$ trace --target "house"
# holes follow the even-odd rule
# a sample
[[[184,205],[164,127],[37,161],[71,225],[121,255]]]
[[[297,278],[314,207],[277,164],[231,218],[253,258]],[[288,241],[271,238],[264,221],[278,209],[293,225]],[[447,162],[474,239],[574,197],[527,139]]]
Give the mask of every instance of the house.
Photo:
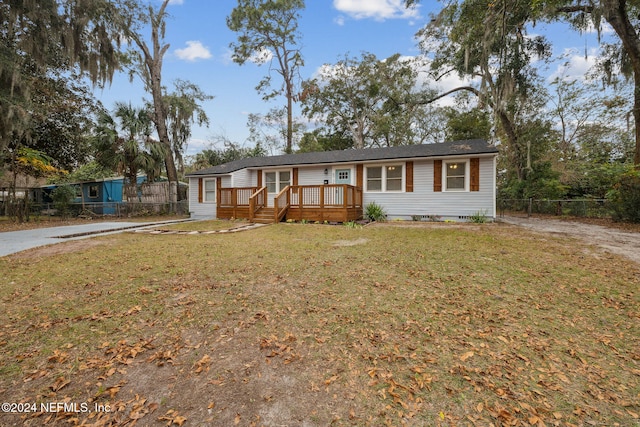
[[[390,219],[425,219],[430,218],[462,220],[479,213],[494,219],[496,215],[496,168],[497,148],[485,141],[477,139],[433,144],[293,154],[266,157],[246,158],[198,171],[189,174],[189,210],[192,217],[207,218],[244,218],[257,222],[276,222],[285,219],[342,222],[362,218],[364,206],[372,202],[382,206]]]

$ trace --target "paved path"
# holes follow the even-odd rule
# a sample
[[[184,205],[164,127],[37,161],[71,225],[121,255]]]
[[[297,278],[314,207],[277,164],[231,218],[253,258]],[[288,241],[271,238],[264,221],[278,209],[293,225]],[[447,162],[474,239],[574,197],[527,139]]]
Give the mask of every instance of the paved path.
[[[179,222],[183,222],[186,220],[171,220],[173,221],[153,222],[100,222],[66,226],[33,229],[0,233],[0,257],[37,247],[73,240],[81,239],[99,235],[111,234],[127,230],[148,227],[160,224],[166,224]]]

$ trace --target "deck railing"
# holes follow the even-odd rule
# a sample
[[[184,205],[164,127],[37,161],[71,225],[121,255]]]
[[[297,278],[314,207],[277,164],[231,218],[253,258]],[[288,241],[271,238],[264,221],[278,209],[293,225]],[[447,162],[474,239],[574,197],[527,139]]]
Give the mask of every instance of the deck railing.
[[[325,185],[295,185],[286,187],[273,197],[274,221],[279,223],[285,216],[290,208],[296,208],[296,216],[323,217],[322,211],[333,211],[332,218],[347,218],[357,214],[356,210],[362,211],[363,196],[361,188],[344,184],[327,184]],[[218,206],[218,217],[223,217],[247,218],[251,221],[261,209],[269,206],[271,200],[265,187],[235,187],[219,189]],[[338,211],[345,211],[344,215]]]
[[[316,208],[362,208],[362,189],[354,186],[343,184],[328,184],[326,185],[319,185],[291,186],[290,206],[305,208],[309,207]]]
[[[221,188],[219,192],[219,200],[218,205],[222,207],[227,207],[248,206],[250,197],[255,193],[258,188],[256,187],[233,187],[229,188]]]
[[[262,187],[252,194],[249,199],[249,220],[253,221],[256,213],[267,205],[267,187]]]
[[[274,198],[274,218],[276,223],[281,221],[285,215],[290,205],[290,186],[285,186]]]

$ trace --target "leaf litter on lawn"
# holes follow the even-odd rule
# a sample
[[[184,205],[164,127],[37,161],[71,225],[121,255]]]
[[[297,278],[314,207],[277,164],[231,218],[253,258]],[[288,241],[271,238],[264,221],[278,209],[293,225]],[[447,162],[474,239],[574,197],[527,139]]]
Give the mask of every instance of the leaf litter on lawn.
[[[639,268],[617,257],[588,257],[576,240],[547,237],[498,224],[354,229],[317,225],[282,224],[233,235],[158,236],[130,234],[100,237],[109,243],[85,251],[29,260],[11,257],[0,260],[5,282],[0,289],[0,310],[6,314],[0,329],[0,399],[4,402],[64,402],[89,405],[92,411],[0,414],[0,425],[247,425],[503,425],[526,426],[633,425],[640,411]],[[354,240],[358,245],[335,244]]]

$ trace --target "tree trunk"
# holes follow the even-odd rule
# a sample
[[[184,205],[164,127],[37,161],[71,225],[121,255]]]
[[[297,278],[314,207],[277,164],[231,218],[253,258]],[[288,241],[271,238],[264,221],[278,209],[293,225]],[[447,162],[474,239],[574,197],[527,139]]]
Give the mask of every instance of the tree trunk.
[[[634,100],[633,113],[635,129],[635,139],[634,164],[636,168],[640,168],[640,71],[640,39],[633,25],[629,20],[627,6],[625,0],[602,0],[603,9],[603,13],[606,20],[611,25],[621,41],[624,49],[627,53],[631,62],[634,75]]]

